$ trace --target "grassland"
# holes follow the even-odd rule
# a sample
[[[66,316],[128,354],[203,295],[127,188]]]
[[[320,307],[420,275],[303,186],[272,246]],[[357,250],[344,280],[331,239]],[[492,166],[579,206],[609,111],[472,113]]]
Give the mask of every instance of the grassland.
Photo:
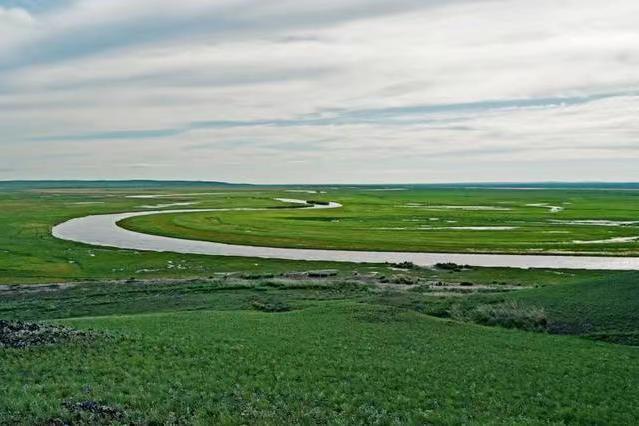
[[[76,280],[174,277],[199,277],[217,273],[241,271],[272,272],[327,268],[351,270],[353,265],[317,263],[302,264],[293,262],[205,256],[183,256],[170,253],[149,253],[84,246],[55,239],[49,234],[53,225],[73,217],[95,214],[149,209],[143,206],[191,202],[193,208],[248,207],[282,207],[273,197],[317,198],[344,202],[345,208],[325,211],[304,211],[297,209],[274,209],[270,211],[167,215],[138,218],[123,225],[142,231],[181,237],[260,245],[386,250],[549,252],[561,250],[620,255],[636,253],[638,243],[572,245],[538,241],[534,239],[571,241],[614,238],[639,233],[636,226],[565,225],[547,221],[554,220],[602,220],[632,222],[637,216],[637,191],[559,191],[474,190],[467,193],[458,189],[433,189],[406,191],[377,191],[369,189],[327,189],[327,194],[301,194],[274,189],[214,187],[156,189],[110,188],[3,189],[0,196],[0,283],[35,283]],[[375,228],[418,227],[427,222],[455,226],[519,226],[516,231],[418,230],[381,230]],[[504,206],[513,210],[497,211],[458,210],[432,211],[402,207],[411,204]],[[564,211],[552,213],[546,208],[520,206],[527,204],[558,204],[569,201]],[[133,195],[162,196],[158,198],[129,198]]]
[[[76,280],[172,277],[191,277],[224,272],[243,271],[275,272],[292,270],[300,268],[299,263],[239,258],[216,258],[205,256],[182,256],[171,253],[156,253],[111,249],[88,246],[58,240],[51,236],[51,226],[71,218],[92,214],[119,212],[130,210],[144,210],[146,206],[176,202],[199,202],[201,207],[273,207],[281,205],[258,191],[241,191],[226,193],[228,188],[213,188],[181,190],[185,194],[178,197],[162,197],[157,199],[128,198],[132,195],[171,194],[181,191],[175,188],[162,191],[151,191],[147,189],[110,190],[97,188],[70,189],[6,190],[0,195],[0,283],[40,283]],[[301,269],[344,268],[344,265],[309,264]],[[212,192],[223,194],[188,195]]]
[[[389,191],[332,188],[317,194],[303,194],[307,198],[340,202],[345,206],[341,209],[306,211],[274,210],[267,212],[210,212],[186,214],[170,214],[130,218],[121,222],[121,226],[137,231],[183,238],[263,246],[359,250],[447,252],[516,253],[567,253],[605,255],[639,255],[639,191],[542,190],[528,191],[508,189],[413,189]],[[287,196],[285,192],[274,196]]]
[[[416,310],[397,307],[401,298],[406,306],[416,300],[426,304],[431,296],[370,285],[323,280],[283,282],[264,279],[179,283],[133,283],[80,285],[39,294],[14,292],[2,298],[3,314],[25,319],[62,318],[66,326],[105,333],[93,341],[22,349],[0,349],[3,397],[0,401],[0,422],[29,424],[57,420],[84,423],[111,422],[110,414],[78,411],[69,408],[92,400],[118,414],[117,421],[139,423],[230,424],[333,423],[347,424],[440,423],[594,424],[598,423],[631,424],[639,415],[636,404],[639,352],[634,348],[595,342],[578,338],[485,327],[423,315]],[[262,312],[254,306],[285,306],[288,312]]]
[[[422,244],[430,250],[462,246],[461,239],[479,238],[472,250],[502,251],[516,242],[516,234],[451,231],[434,239],[429,231],[371,231],[369,237],[360,229],[408,219],[454,221],[470,226],[497,226],[517,217],[518,232],[549,229],[572,233],[569,238],[587,239],[632,234],[634,225],[559,225],[549,220],[585,220],[632,221],[636,198],[633,191],[535,191],[432,189],[389,191],[355,188],[326,189],[328,194],[294,194],[281,189],[211,187],[185,188],[26,188],[21,187],[0,193],[0,378],[0,424],[634,424],[639,417],[639,338],[639,272],[492,269],[442,265],[437,268],[420,268],[409,265],[365,265],[184,255],[99,248],[57,240],[50,236],[50,226],[75,216],[156,208],[149,205],[195,202],[194,207],[279,207],[274,197],[315,198],[344,202],[345,209],[326,211],[281,210],[150,217],[154,221],[126,224],[159,233],[183,232],[190,237],[213,238],[211,222],[219,219],[220,239],[252,244],[293,245],[294,235],[303,244],[322,247],[367,241],[376,249]],[[2,347],[2,320],[40,322],[71,327],[73,339],[37,335],[22,347]],[[416,210],[401,205],[414,204],[505,206],[511,210]],[[620,254],[634,253],[632,243],[592,247]],[[558,205],[568,203],[559,213],[525,204]],[[529,250],[533,241],[527,240],[518,250]],[[131,195],[161,195],[157,198],[135,198]],[[340,231],[330,227],[346,223]]]
[[[575,334],[602,340],[639,346],[639,274],[630,274],[616,275],[612,274],[606,278],[592,279],[577,283],[569,283],[551,288],[539,288],[525,291],[512,295],[513,300],[532,306],[543,306],[551,321],[555,324],[555,332]]]

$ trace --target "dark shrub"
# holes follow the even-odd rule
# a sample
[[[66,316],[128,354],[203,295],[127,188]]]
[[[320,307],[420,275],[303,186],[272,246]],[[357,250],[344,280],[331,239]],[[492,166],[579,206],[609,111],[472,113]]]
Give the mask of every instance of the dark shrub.
[[[4,347],[21,348],[79,341],[85,341],[98,335],[90,331],[76,330],[61,326],[28,322],[0,320],[0,348]]]
[[[313,278],[326,278],[335,276],[339,275],[337,270],[317,270],[315,271],[310,271],[306,272],[306,276]]]
[[[435,268],[443,270],[445,270],[457,272],[464,270],[470,269],[472,268],[468,265],[459,265],[455,263],[451,262],[446,262],[448,263],[439,263],[435,264]]]
[[[419,267],[412,262],[406,261],[405,261],[404,262],[396,263],[389,263],[388,265],[395,268],[402,269],[415,269]]]
[[[417,277],[413,277],[409,275],[395,275],[391,277],[390,281],[394,284],[410,285],[414,285],[418,284],[419,280]]]
[[[519,304],[513,301],[503,303],[494,305],[481,305],[468,313],[469,319],[477,323],[486,325],[537,331],[543,331],[548,329],[548,320],[544,309],[540,307],[528,306]]]
[[[251,304],[254,309],[259,311],[266,312],[274,312],[272,313],[281,312],[286,312],[291,310],[291,306],[283,302],[277,301],[266,301],[254,300]]]

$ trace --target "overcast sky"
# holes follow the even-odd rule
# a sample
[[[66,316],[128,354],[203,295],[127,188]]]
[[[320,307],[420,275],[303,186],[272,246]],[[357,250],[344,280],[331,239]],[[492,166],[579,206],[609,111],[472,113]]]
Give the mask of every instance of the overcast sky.
[[[639,1],[631,0],[0,0],[0,179],[122,179],[131,178],[196,179],[262,183],[369,183],[578,180],[639,181]]]

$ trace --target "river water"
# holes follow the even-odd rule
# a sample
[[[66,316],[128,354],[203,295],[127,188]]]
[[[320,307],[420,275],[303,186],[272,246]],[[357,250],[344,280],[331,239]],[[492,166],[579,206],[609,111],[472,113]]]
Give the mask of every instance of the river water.
[[[493,254],[401,252],[358,251],[261,247],[192,240],[146,234],[128,230],[118,226],[116,222],[133,217],[165,213],[181,213],[215,211],[252,210],[266,210],[260,209],[242,208],[244,209],[211,209],[161,210],[95,215],[72,219],[55,226],[51,232],[55,238],[93,245],[138,250],[224,256],[233,256],[298,260],[333,261],[367,263],[398,263],[406,261],[422,266],[431,266],[437,263],[451,262],[468,265],[486,267],[543,268],[605,270],[639,270],[639,257],[610,257],[547,255],[515,255]],[[326,205],[313,205],[310,209],[324,209],[342,207],[337,202]],[[302,200],[280,199],[279,201],[294,203],[306,203]]]

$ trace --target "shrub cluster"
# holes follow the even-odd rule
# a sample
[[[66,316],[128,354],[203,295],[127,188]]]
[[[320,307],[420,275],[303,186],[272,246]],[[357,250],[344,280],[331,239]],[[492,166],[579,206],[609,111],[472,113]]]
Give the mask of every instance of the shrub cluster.
[[[394,284],[409,285],[415,285],[419,283],[419,278],[408,275],[395,275],[390,278],[390,282]]]
[[[419,267],[412,262],[408,261],[403,261],[405,262],[395,263],[388,263],[389,266],[392,267],[400,269],[416,269]]]
[[[469,319],[474,322],[485,325],[494,326],[499,326],[509,328],[515,328],[533,331],[544,331],[548,329],[548,319],[545,310],[541,307],[529,306],[523,305],[513,301],[510,301],[498,304],[489,304],[479,305],[468,313]]]
[[[468,265],[459,265],[455,263],[451,262],[448,262],[444,263],[437,263],[434,267],[438,269],[459,272],[463,270],[471,269],[472,268]]]
[[[274,312],[272,313],[281,312],[286,312],[292,310],[291,306],[286,303],[278,301],[266,301],[254,300],[251,304],[254,309],[259,311],[266,312]]]

